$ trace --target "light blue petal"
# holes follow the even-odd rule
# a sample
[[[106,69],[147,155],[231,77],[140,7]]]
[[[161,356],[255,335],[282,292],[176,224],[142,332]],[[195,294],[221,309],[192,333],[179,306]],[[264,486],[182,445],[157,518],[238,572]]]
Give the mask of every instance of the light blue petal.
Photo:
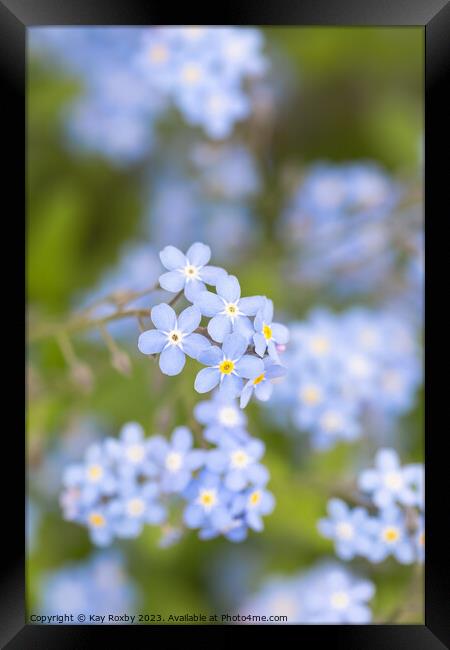
[[[226,276],[220,278],[217,283],[216,288],[217,294],[222,297],[228,302],[232,302],[233,303],[239,300],[241,292],[239,282],[235,276]]]
[[[138,343],[138,347],[139,351],[146,355],[155,354],[161,352],[164,346],[167,342],[167,336],[160,331],[155,329],[156,330],[149,330],[144,332],[139,336]]]
[[[272,394],[273,390],[273,384],[266,380],[256,385],[255,390],[255,394],[258,400],[265,401],[269,400]]]
[[[189,334],[195,330],[199,326],[201,319],[201,313],[199,309],[195,306],[190,306],[181,312],[178,318],[178,329],[185,334]]]
[[[212,450],[208,452],[206,459],[206,466],[209,471],[221,473],[226,468],[228,461],[227,455],[219,450]]]
[[[184,291],[186,297],[190,302],[195,303],[196,300],[200,293],[206,291],[206,287],[204,283],[196,279],[194,280],[190,280],[186,282],[185,289],[185,293]]]
[[[262,486],[266,484],[269,479],[269,473],[267,469],[262,465],[258,464],[254,464],[249,466],[247,472],[248,477],[251,482],[258,486]]]
[[[246,487],[247,481],[246,475],[240,470],[231,470],[227,475],[225,479],[225,486],[230,490],[235,491],[239,491]]]
[[[220,379],[220,373],[218,369],[212,368],[205,368],[200,370],[196,377],[194,387],[197,392],[201,393],[205,393],[211,390],[219,383]]]
[[[159,254],[162,263],[165,268],[169,270],[173,270],[182,267],[186,266],[186,257],[180,250],[173,246],[166,246]]]
[[[253,386],[252,382],[248,382],[245,386],[241,394],[240,401],[240,406],[242,409],[246,407],[251,397],[253,390]]]
[[[144,431],[142,427],[139,423],[135,422],[129,422],[123,426],[120,432],[120,439],[124,442],[132,444],[134,443],[141,442],[144,436]]]
[[[168,332],[174,329],[176,324],[176,314],[174,310],[166,303],[162,303],[152,308],[151,313],[151,319],[156,328],[160,330]]]
[[[200,276],[203,281],[207,284],[215,286],[221,277],[225,277],[229,274],[222,268],[214,266],[208,265],[200,270]]]
[[[269,379],[273,379],[285,376],[287,371],[285,367],[281,365],[277,364],[273,364],[266,366],[266,378]]]
[[[159,365],[162,372],[167,375],[172,376],[179,374],[182,370],[185,364],[185,355],[179,347],[171,345],[162,351],[159,360]]]
[[[333,498],[328,501],[327,510],[330,515],[333,519],[342,519],[347,518],[348,514],[348,507],[346,503],[340,499],[336,498]]]
[[[239,299],[239,310],[243,313],[248,316],[255,315],[261,307],[264,299],[260,296],[254,296],[252,297],[247,297]]]
[[[382,449],[377,452],[375,459],[375,466],[379,469],[385,471],[396,471],[399,467],[399,458],[397,453],[392,449]]]
[[[210,346],[209,340],[205,337],[201,335],[196,333],[192,333],[185,337],[182,343],[183,351],[189,356],[194,359],[198,359],[199,354]]]
[[[225,375],[221,383],[220,388],[221,393],[225,396],[230,398],[234,398],[239,396],[242,390],[243,380],[235,375]]]
[[[264,528],[264,525],[262,519],[257,512],[251,511],[249,511],[247,515],[247,522],[250,528],[251,528],[257,532],[261,532]]]
[[[277,323],[273,323],[271,327],[272,331],[272,336],[276,343],[281,344],[286,344],[289,340],[289,332],[288,328],[281,324]]]
[[[255,356],[248,355],[244,355],[236,364],[235,369],[237,374],[242,377],[246,379],[251,379],[255,378],[264,373],[264,366],[263,361],[259,358]]]
[[[247,348],[247,342],[245,338],[240,334],[236,333],[232,333],[227,335],[224,339],[222,348],[223,352],[225,358],[229,359],[236,360],[240,359],[245,352]]]
[[[249,345],[255,332],[252,324],[250,320],[247,316],[239,316],[234,322],[233,331],[238,333],[243,336],[246,340]]]
[[[174,447],[178,450],[185,452],[191,448],[193,443],[193,437],[191,431],[187,427],[183,426],[179,426],[173,431],[172,438],[172,443]]]
[[[211,514],[211,522],[214,527],[219,530],[222,530],[228,527],[232,523],[231,517],[227,509],[221,506],[214,508]]]
[[[200,242],[195,242],[197,243],[192,244],[186,253],[186,257],[191,265],[198,267],[201,266],[205,266],[209,261],[211,257],[211,251],[210,247]]]
[[[253,337],[255,348],[256,353],[260,356],[263,357],[266,350],[267,345],[265,337],[261,334],[260,333],[256,333]]]
[[[159,277],[159,283],[162,288],[167,291],[172,292],[178,292],[182,290],[185,285],[186,279],[184,275],[178,270],[174,270],[163,274]]]
[[[247,446],[247,452],[253,459],[258,460],[264,455],[265,450],[265,446],[264,442],[258,439],[251,439]]]
[[[166,519],[167,514],[166,510],[163,506],[159,504],[154,503],[148,505],[145,516],[145,522],[152,524],[159,524],[163,523]]]
[[[219,364],[223,358],[223,354],[221,350],[218,346],[212,345],[208,345],[210,346],[200,352],[198,356],[198,361],[205,365],[211,366],[215,366]]]
[[[211,317],[215,315],[224,309],[224,304],[220,297],[208,291],[203,292],[199,293],[195,300],[195,305],[199,308],[201,312],[204,316]]]
[[[208,332],[213,340],[218,342],[222,342],[226,336],[230,333],[231,329],[231,320],[226,316],[222,314],[216,314],[209,322],[207,328]]]
[[[269,299],[265,298],[264,304],[262,310],[262,315],[263,319],[266,324],[271,324],[273,319],[273,314],[274,310],[273,305],[273,301]]]
[[[184,523],[190,528],[196,528],[200,527],[204,519],[204,514],[202,509],[199,505],[193,504],[189,504],[185,510],[183,516]]]

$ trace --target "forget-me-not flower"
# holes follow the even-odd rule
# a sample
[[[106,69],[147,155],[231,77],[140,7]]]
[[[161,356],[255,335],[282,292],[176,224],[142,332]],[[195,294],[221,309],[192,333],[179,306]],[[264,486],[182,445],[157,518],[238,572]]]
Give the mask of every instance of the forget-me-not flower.
[[[163,303],[151,309],[151,317],[156,329],[146,331],[141,334],[138,341],[138,347],[141,352],[148,355],[160,353],[159,362],[160,369],[163,373],[171,376],[179,374],[185,365],[185,354],[196,359],[200,351],[210,345],[208,340],[203,336],[193,332],[199,326],[201,319],[201,312],[194,306],[188,307],[177,316],[174,310],[167,304]]]
[[[264,372],[264,365],[261,359],[245,354],[247,347],[247,339],[236,332],[225,336],[222,348],[211,346],[198,354],[198,360],[205,365],[210,366],[199,371],[195,381],[195,389],[200,393],[208,392],[220,384],[220,390],[230,398],[236,397],[241,393],[243,385],[243,379],[253,379]]]
[[[378,517],[371,518],[368,524],[368,529],[372,536],[372,543],[368,559],[376,563],[380,562],[390,555],[394,556],[397,561],[402,564],[410,564],[414,562],[415,556],[414,542],[409,535],[406,516],[404,512],[396,506],[392,506],[379,511]]]
[[[220,443],[223,437],[230,437],[239,440],[246,440],[249,436],[246,430],[247,419],[242,409],[240,409],[235,400],[229,399],[219,391],[215,391],[211,400],[199,402],[194,408],[194,415],[198,422],[204,425],[203,437],[209,442]]]
[[[230,513],[229,506],[233,493],[225,488],[219,475],[204,470],[201,475],[190,484],[185,492],[185,497],[189,503],[184,510],[183,519],[185,523],[189,528],[208,529],[216,530],[219,532],[232,524],[232,518]]]
[[[259,463],[265,451],[264,443],[254,438],[242,443],[229,439],[223,439],[217,449],[210,450],[206,458],[206,466],[212,472],[223,474],[225,487],[234,491],[240,491],[247,487],[249,483],[260,486],[267,484],[269,476],[267,469]]]
[[[186,296],[192,303],[197,294],[206,289],[205,284],[216,285],[220,277],[227,277],[226,271],[221,268],[208,265],[211,255],[211,251],[210,247],[199,242],[195,242],[190,247],[185,255],[180,250],[173,246],[166,246],[160,253],[161,262],[168,271],[160,276],[159,281],[161,287],[166,290],[174,293],[184,290]]]
[[[273,301],[265,298],[264,303],[260,310],[258,311],[254,320],[254,326],[255,332],[253,339],[255,346],[255,351],[263,358],[267,348],[269,354],[274,360],[279,362],[279,356],[276,347],[277,343],[283,345],[287,343],[289,339],[289,331],[284,325],[272,322],[273,318]]]
[[[367,556],[370,549],[371,541],[367,531],[367,524],[369,517],[368,513],[364,508],[358,507],[350,509],[346,503],[340,499],[332,498],[327,505],[329,518],[319,520],[318,525],[319,532],[326,538],[334,540],[336,553],[341,559],[350,560],[357,555]]]
[[[271,513],[274,510],[275,500],[272,493],[260,486],[252,486],[236,496],[231,507],[231,512],[233,516],[241,518],[248,527],[258,532],[262,531],[264,527],[262,517]]]
[[[252,324],[248,316],[255,315],[262,303],[262,296],[257,296],[241,298],[241,290],[239,282],[235,276],[227,276],[218,278],[216,286],[217,295],[207,291],[199,293],[194,302],[203,315],[211,318],[207,328],[212,339],[218,342],[223,342],[225,338],[231,331],[235,331],[245,336],[249,340],[254,331]]]
[[[273,391],[273,384],[271,380],[283,377],[286,373],[286,369],[282,366],[273,362],[269,357],[263,358],[264,370],[262,374],[253,379],[250,379],[244,387],[241,394],[240,403],[241,408],[245,408],[254,392],[257,398],[261,401],[267,401],[270,397]]]

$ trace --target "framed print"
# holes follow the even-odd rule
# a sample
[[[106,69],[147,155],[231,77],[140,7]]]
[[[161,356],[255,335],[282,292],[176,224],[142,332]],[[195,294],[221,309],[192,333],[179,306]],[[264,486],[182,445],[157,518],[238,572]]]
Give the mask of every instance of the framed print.
[[[431,413],[447,402],[424,388],[430,345],[425,335],[425,284],[447,271],[429,273],[430,234],[438,221],[446,166],[439,163],[449,105],[441,98],[449,65],[450,5],[443,0],[422,4],[407,1],[386,7],[374,2],[271,4],[251,13],[244,9],[198,20],[133,3],[62,3],[1,0],[1,51],[8,174],[4,189],[18,225],[25,209],[26,435],[9,437],[6,457],[14,472],[5,495],[7,534],[15,543],[7,558],[2,597],[2,640],[5,648],[87,648],[111,634],[122,641],[182,634],[294,633],[302,643],[329,642],[340,648],[448,648],[449,573],[445,523],[444,440]],[[4,367],[17,367],[17,346],[6,345],[12,357]],[[17,262],[24,247],[19,227],[17,254],[8,256]],[[5,277],[21,278],[21,270],[8,267]],[[7,316],[21,310],[4,301]],[[432,253],[439,266],[447,256]]]

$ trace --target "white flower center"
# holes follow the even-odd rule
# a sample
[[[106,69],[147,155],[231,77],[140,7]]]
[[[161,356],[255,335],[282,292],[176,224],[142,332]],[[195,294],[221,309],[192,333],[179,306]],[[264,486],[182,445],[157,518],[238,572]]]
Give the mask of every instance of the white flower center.
[[[402,385],[402,380],[400,374],[397,372],[392,370],[385,373],[382,380],[382,383],[385,390],[390,393],[397,393],[401,391]]]
[[[330,343],[327,338],[322,336],[318,336],[313,338],[310,342],[310,348],[313,353],[319,356],[325,355],[329,351],[330,347]]]
[[[219,409],[218,415],[218,419],[221,424],[225,426],[232,427],[237,426],[239,422],[239,415],[236,408],[230,406],[226,406],[228,407],[223,407]]]
[[[238,316],[240,315],[240,313],[239,308],[237,303],[227,302],[225,302],[225,305],[223,313],[227,316],[232,320]]]
[[[311,385],[307,385],[300,390],[300,400],[305,403],[309,405],[315,405],[319,403],[322,399],[322,395],[321,391],[317,386]]]
[[[198,83],[202,76],[202,71],[199,65],[193,64],[188,64],[183,67],[182,74],[182,79],[190,85],[194,85]]]
[[[173,330],[167,333],[168,342],[171,345],[180,347],[182,342],[183,337],[183,333],[179,330]]]
[[[251,460],[247,453],[242,449],[237,449],[231,453],[230,457],[231,461],[231,466],[236,469],[243,469],[249,464]]]
[[[133,517],[137,517],[143,514],[145,507],[145,503],[143,499],[139,498],[133,498],[128,501],[126,507],[127,512],[129,516]]]
[[[321,424],[324,430],[328,433],[333,433],[337,432],[341,428],[343,423],[341,415],[339,413],[332,411],[328,411],[322,416],[321,420]]]
[[[129,446],[126,450],[126,456],[128,460],[134,463],[138,463],[142,461],[145,455],[145,449],[143,445],[138,444],[134,444]]]
[[[189,280],[199,279],[200,275],[199,274],[199,267],[197,267],[191,264],[187,264],[183,269],[183,273],[189,282]]]
[[[350,600],[348,594],[343,591],[333,592],[330,599],[331,605],[333,609],[342,610],[347,608],[349,604]]]
[[[151,46],[149,52],[149,58],[152,63],[160,64],[166,62],[168,58],[168,48],[161,44],[156,44]]]
[[[170,452],[166,457],[165,462],[165,466],[170,472],[174,472],[178,471],[181,467],[182,463],[182,455],[177,452]]]
[[[389,472],[385,475],[383,480],[386,487],[392,490],[398,490],[402,488],[403,484],[403,478],[400,472]]]
[[[339,538],[343,540],[349,540],[353,537],[354,531],[354,529],[352,525],[346,522],[342,522],[336,525],[336,533]]]

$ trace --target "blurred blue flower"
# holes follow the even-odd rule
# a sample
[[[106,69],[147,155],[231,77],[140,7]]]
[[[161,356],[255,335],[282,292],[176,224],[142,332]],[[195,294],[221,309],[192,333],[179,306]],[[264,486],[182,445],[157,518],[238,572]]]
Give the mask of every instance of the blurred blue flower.
[[[183,519],[186,525],[190,528],[200,529],[200,538],[205,534],[207,538],[219,533],[224,529],[232,525],[232,519],[229,508],[233,493],[225,488],[219,475],[204,470],[188,487],[185,492],[185,497],[188,502],[183,514]]]
[[[224,437],[228,437],[241,441],[245,441],[249,436],[246,430],[247,419],[245,415],[234,400],[227,398],[221,391],[215,391],[210,400],[199,402],[194,408],[194,415],[197,420],[206,427],[203,432],[203,438],[209,442],[218,444]]]
[[[185,365],[185,353],[196,360],[201,350],[207,348],[211,343],[203,336],[193,332],[200,325],[201,315],[199,309],[193,306],[187,308],[177,316],[175,312],[170,305],[163,303],[152,308],[151,313],[151,318],[156,329],[144,331],[138,338],[138,347],[141,352],[148,355],[160,353],[159,362],[159,367],[164,374],[172,376],[180,373]]]
[[[263,401],[267,401],[271,397],[273,390],[273,381],[278,379],[286,374],[286,369],[282,366],[273,362],[268,356],[263,359],[264,369],[262,374],[253,379],[250,379],[245,385],[241,393],[240,404],[241,408],[245,408],[247,405],[254,392],[258,400]]]
[[[375,468],[363,470],[358,479],[358,486],[360,490],[370,495],[376,505],[380,508],[391,506],[395,503],[407,506],[421,506],[423,502],[423,465],[413,464],[402,467],[397,453],[392,449],[380,449],[375,456]]]
[[[195,390],[200,393],[208,392],[218,385],[225,396],[231,399],[238,396],[241,392],[243,387],[243,379],[253,379],[264,372],[264,365],[261,359],[245,354],[247,347],[247,340],[241,335],[237,333],[225,335],[222,348],[211,346],[198,354],[198,361],[210,367],[200,370],[195,379]]]
[[[193,244],[192,243],[185,256],[180,250],[173,246],[166,246],[160,253],[161,262],[168,271],[159,277],[159,282],[162,288],[168,291],[176,293],[180,291],[184,290],[186,296],[192,303],[200,292],[206,289],[205,284],[216,285],[219,279],[227,276],[226,270],[217,267],[207,265],[211,256],[211,249],[207,246],[198,242]]]
[[[414,542],[409,534],[406,514],[399,508],[394,506],[381,510],[376,518],[371,518],[367,525],[372,537],[372,543],[368,558],[372,562],[377,563],[382,561],[391,555],[401,564],[412,564],[415,560],[415,553]]]
[[[258,462],[264,454],[265,448],[264,443],[257,439],[250,439],[242,443],[225,437],[219,444],[217,448],[209,451],[206,457],[206,466],[210,472],[223,475],[224,479],[224,484],[227,489],[234,491],[240,491],[248,487],[248,483],[258,486],[262,486],[266,484],[269,478],[269,474],[266,468]]]
[[[369,519],[368,513],[364,508],[358,507],[350,509],[345,502],[340,499],[333,498],[327,503],[328,519],[321,519],[318,523],[319,532],[325,537],[334,541],[336,553],[339,558],[346,560],[350,560],[358,555],[367,557],[370,551],[371,541],[367,529],[367,523]]]
[[[275,500],[272,494],[261,486],[252,486],[236,496],[231,507],[231,512],[234,517],[242,518],[243,524],[258,532],[262,531],[264,527],[262,516],[268,515],[273,511],[275,504]]]
[[[239,282],[235,276],[227,276],[218,278],[216,286],[217,295],[207,291],[200,292],[195,299],[194,303],[200,310],[203,315],[211,318],[207,326],[208,332],[215,342],[223,342],[226,336],[232,331],[238,332],[249,341],[254,331],[252,324],[248,316],[255,315],[262,303],[262,296],[255,296],[241,299],[241,291]]]

